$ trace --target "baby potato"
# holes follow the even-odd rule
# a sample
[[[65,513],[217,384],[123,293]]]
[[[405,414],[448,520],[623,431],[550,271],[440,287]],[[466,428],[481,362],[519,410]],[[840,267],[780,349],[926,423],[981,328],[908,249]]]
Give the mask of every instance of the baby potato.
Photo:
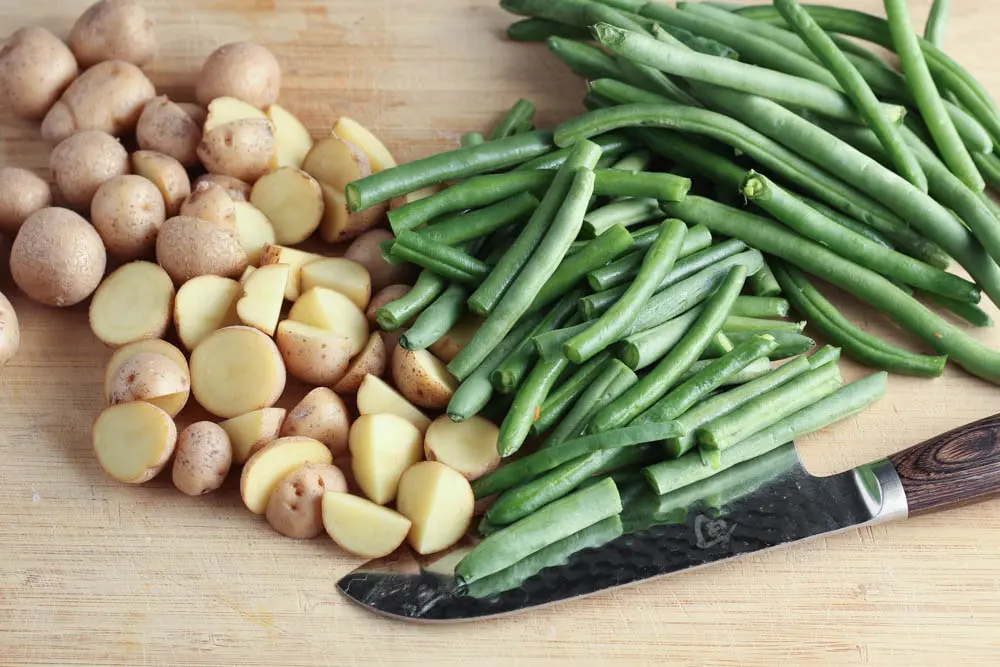
[[[381,333],[375,330],[370,336],[364,348],[351,362],[343,376],[334,386],[334,390],[340,393],[356,393],[365,377],[369,375],[381,377],[384,373],[388,364],[388,356]]]
[[[377,313],[380,308],[406,295],[412,289],[412,285],[400,284],[393,284],[385,287],[378,291],[372,298],[365,312],[366,317],[372,327],[377,327]]]
[[[237,201],[249,202],[252,189],[250,185],[234,177],[221,174],[203,174],[197,178],[193,184],[196,189],[201,182],[210,182],[223,188],[234,202]]]
[[[374,375],[370,374],[365,376],[358,390],[356,401],[359,413],[363,415],[381,414],[385,413],[399,416],[413,424],[422,434],[426,431],[432,421],[405,398],[384,381]]]
[[[164,94],[149,101],[145,106],[138,120],[136,128],[136,138],[140,149],[156,151],[172,157],[186,167],[198,165],[197,147],[202,137],[201,127],[184,108],[173,102]]]
[[[266,114],[260,109],[255,106],[237,98],[228,96],[214,98],[207,106],[207,115],[202,129],[203,133],[207,133],[211,130],[235,121],[246,119],[254,119],[269,120]]]
[[[186,394],[190,388],[190,382],[186,373],[174,361],[160,354],[144,352],[127,359],[119,368],[111,387],[109,398],[110,405],[140,401],[150,403],[170,413],[164,406],[157,403],[157,399],[178,394]]]
[[[29,170],[4,166],[0,171],[0,234],[5,233],[15,235],[24,221],[29,216],[37,211],[52,205],[53,199],[51,189],[48,182]]]
[[[396,161],[382,142],[372,133],[358,122],[348,117],[344,116],[337,119],[333,126],[331,134],[349,142],[363,151],[371,165],[372,172],[377,173],[397,165]]]
[[[273,491],[288,474],[307,463],[332,464],[332,458],[328,449],[321,443],[310,438],[298,437],[278,438],[256,452],[247,462],[242,471],[240,489],[242,499],[249,510],[255,514],[264,514]]]
[[[276,155],[273,131],[270,122],[266,119],[242,119],[222,125],[204,133],[197,149],[198,156],[207,169],[213,173],[228,175],[252,184],[274,167]]]
[[[297,299],[289,312],[288,319],[322,329],[327,329],[342,337],[349,339],[351,343],[350,356],[360,353],[368,341],[370,332],[367,321],[362,310],[355,305],[350,299],[339,292],[322,287],[314,287],[304,293]]]
[[[41,131],[42,137],[49,141],[60,142],[76,132],[87,130],[97,130],[116,136],[128,134],[134,131],[145,104],[156,96],[154,85],[139,68],[132,64],[121,60],[108,60],[97,64],[85,71],[69,85],[58,101],[51,107],[42,122]]]
[[[24,221],[12,245],[10,259],[10,268],[15,284],[32,299],[42,304],[59,307],[73,306],[92,294],[103,278],[107,259],[104,244],[95,229],[77,213],[64,208],[48,207],[35,212]]]
[[[271,407],[253,411],[221,422],[220,426],[228,433],[233,450],[233,459],[235,463],[242,465],[255,453],[266,445],[278,438],[286,413],[285,409]]]
[[[384,202],[353,214],[348,210],[344,190],[347,184],[373,173],[368,157],[361,149],[338,137],[331,136],[316,143],[305,157],[302,168],[320,184],[324,200],[324,210],[320,228],[320,235],[325,241],[332,243],[353,239],[383,221],[388,204]]]
[[[305,383],[318,386],[336,384],[344,375],[351,360],[352,346],[350,339],[343,337],[340,333],[290,320],[285,320],[278,325],[275,339],[286,368],[290,374]]]
[[[177,106],[183,110],[196,124],[199,128],[202,127],[206,120],[208,112],[206,108],[196,103],[188,102],[176,102]]]
[[[235,234],[213,223],[193,217],[178,216],[169,219],[163,224],[157,237],[156,248],[157,261],[178,285],[198,276],[211,274],[226,277],[238,277],[248,265],[248,259]]]
[[[31,26],[19,29],[0,43],[0,103],[21,118],[32,120],[43,118],[79,73],[77,62],[69,48],[56,36],[44,28]]]
[[[253,186],[250,200],[252,204],[265,214],[273,226],[277,242],[281,244],[292,245],[306,241],[318,227],[323,214],[324,202],[319,184],[307,173],[295,167],[285,166],[277,169],[260,177]]]
[[[95,292],[89,308],[89,323],[96,337],[107,345],[117,347],[142,339],[159,338],[165,334],[171,320],[175,294],[173,283],[163,268],[151,262],[138,261],[124,264],[107,276]]]
[[[236,308],[237,315],[243,324],[256,328],[269,336],[273,336],[279,320],[284,300],[284,293],[289,277],[290,269],[288,265],[276,264],[261,267],[241,279],[242,297],[237,301]]]
[[[285,367],[278,350],[271,338],[251,327],[235,326],[216,330],[203,339],[191,354],[190,365],[192,390],[197,401],[207,410],[218,417],[230,418],[274,405],[284,391],[286,379]]]
[[[330,257],[305,265],[301,271],[301,290],[306,291],[317,286],[325,287],[336,291],[346,296],[362,310],[368,307],[372,293],[371,280],[367,270],[360,264],[351,260],[340,257]]]
[[[83,210],[88,210],[97,191],[104,182],[115,176],[129,174],[129,160],[127,151],[116,138],[104,132],[96,130],[87,130],[74,134],[58,144],[52,151],[49,164],[57,187],[61,195],[70,205]]]
[[[180,433],[177,440],[172,470],[172,481],[177,489],[189,496],[199,496],[218,489],[222,486],[233,462],[233,452],[228,433],[217,424],[207,421],[192,423]]]
[[[300,120],[293,114],[277,104],[271,104],[263,110],[271,121],[274,128],[277,148],[277,162],[279,167],[289,166],[299,169],[306,155],[313,145],[313,141],[308,130]]]
[[[500,464],[500,456],[497,450],[499,430],[495,424],[479,416],[474,416],[461,422],[454,422],[445,414],[433,421],[425,434],[424,451],[427,460],[440,462],[463,475],[471,481],[493,471]]]
[[[11,302],[0,292],[0,366],[5,365],[17,352],[19,348],[20,336],[19,323]]]
[[[106,367],[103,386],[105,399],[110,404],[110,399],[112,384],[116,381],[121,365],[133,357],[141,353],[156,353],[174,362],[181,369],[190,382],[190,374],[186,357],[178,348],[166,341],[159,339],[143,339],[123,346],[115,350]]]
[[[288,537],[296,539],[311,539],[323,532],[322,500],[325,492],[347,493],[346,479],[340,469],[331,464],[306,463],[285,476],[277,485],[272,492],[265,511],[265,517],[274,530]]]
[[[361,415],[352,425],[349,434],[349,445],[352,469],[355,479],[367,497],[377,504],[384,505],[395,499],[400,478],[403,472],[422,459],[422,435],[414,425],[401,417],[390,413]]]
[[[260,266],[272,264],[287,264],[290,268],[290,274],[285,294],[285,299],[293,301],[297,300],[302,293],[300,276],[301,268],[309,263],[323,259],[324,256],[297,249],[271,244],[264,247],[261,255]]]
[[[194,217],[214,223],[223,228],[236,233],[237,228],[235,207],[232,199],[226,191],[220,186],[210,182],[203,182],[198,184],[182,204],[179,213],[182,216]]]
[[[411,527],[411,522],[399,513],[362,498],[345,493],[329,492],[323,495],[322,508],[324,528],[336,544],[349,553],[366,558],[379,558],[387,556],[398,548],[405,539]]]
[[[442,337],[429,346],[428,350],[436,357],[446,364],[451,362],[466,346],[481,325],[483,319],[468,312]]]
[[[192,350],[210,333],[221,328],[239,324],[239,319],[236,312],[236,304],[242,292],[240,284],[235,280],[214,275],[203,275],[188,280],[178,289],[174,303],[173,319],[178,336],[186,349]]]
[[[347,450],[350,416],[342,399],[333,391],[325,387],[317,387],[311,391],[293,408],[289,411],[281,427],[280,436],[299,436],[310,437],[324,443],[335,457]]]
[[[131,402],[108,407],[97,418],[92,429],[92,444],[100,466],[109,476],[124,483],[141,484],[151,480],[163,470],[174,451],[177,438],[176,426],[170,415],[156,406],[143,402]]]
[[[86,68],[103,61],[120,60],[142,67],[154,57],[157,46],[153,23],[144,8],[133,0],[101,0],[88,8],[76,21],[69,33],[69,45],[81,67]]]
[[[158,152],[141,150],[132,154],[131,159],[132,170],[137,174],[151,181],[160,191],[165,203],[165,212],[167,217],[172,217],[177,215],[182,204],[191,192],[191,184],[186,170],[176,159]]]
[[[469,481],[456,471],[438,462],[426,461],[412,466],[403,473],[399,481],[397,500],[397,510],[411,521],[412,525],[407,537],[410,546],[419,554],[430,554],[449,548],[460,540],[467,530],[473,516],[475,500]]]
[[[246,253],[252,269],[260,265],[266,248],[276,243],[276,237],[275,230],[267,216],[247,201],[233,200],[236,222],[236,234],[240,244]],[[298,281],[297,275],[293,275],[291,265],[288,265],[290,270],[288,284]],[[286,295],[289,290],[286,285]]]
[[[392,368],[392,376],[397,386],[403,395],[418,406],[435,409],[445,409],[458,386],[458,382],[441,361],[425,350],[408,350],[398,345],[393,352],[391,364]]]
[[[344,253],[343,257],[358,263],[366,268],[370,276],[372,289],[377,292],[388,286],[396,284],[408,284],[412,282],[414,272],[412,266],[408,263],[393,265],[385,261],[382,252],[381,243],[396,239],[391,231],[383,229],[371,229],[358,236],[348,247]]]
[[[229,96],[243,100],[260,109],[275,103],[279,95],[281,80],[281,69],[272,52],[259,44],[248,42],[237,42],[224,45],[212,52],[201,67],[196,86],[196,99],[205,107],[215,98]]]
[[[154,250],[157,236],[166,216],[163,197],[158,188],[149,180],[137,175],[126,174],[113,177],[101,184],[90,203],[91,221],[103,240],[108,252],[117,259],[125,261],[133,260],[148,255]]]

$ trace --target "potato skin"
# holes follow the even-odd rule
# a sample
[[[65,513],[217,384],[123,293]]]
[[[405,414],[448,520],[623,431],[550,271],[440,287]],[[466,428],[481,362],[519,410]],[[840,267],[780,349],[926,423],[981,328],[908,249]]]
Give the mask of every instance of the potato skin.
[[[71,50],[50,31],[40,27],[25,27],[16,31],[0,43],[0,102],[21,118],[32,120],[44,117],[80,72]]]
[[[199,183],[181,205],[180,215],[197,218],[211,222],[234,233],[236,232],[236,214],[232,199],[226,191],[220,186],[211,182],[204,181]]]
[[[197,147],[202,135],[201,127],[190,114],[177,104],[171,101],[165,95],[154,98],[146,104],[138,120],[136,128],[136,139],[141,149],[156,151],[172,157],[186,167],[198,165]]]
[[[168,217],[176,216],[183,202],[191,193],[191,185],[189,177],[185,169],[176,159],[155,151],[140,150],[133,153],[131,157],[132,168],[135,173],[153,182],[160,191],[165,203],[165,212]]]
[[[196,179],[194,183],[194,188],[197,189],[201,184],[206,182],[215,184],[223,188],[233,201],[240,201],[249,202],[252,189],[250,185],[239,179],[229,176],[221,174],[203,174]]]
[[[81,66],[86,68],[106,60],[123,60],[141,67],[154,58],[157,45],[153,23],[144,8],[133,0],[102,0],[91,6],[79,17],[69,33],[69,45]]]
[[[281,427],[280,436],[302,436],[314,438],[326,445],[336,457],[347,450],[350,416],[342,399],[331,389],[324,387],[317,387],[311,391],[293,408],[288,412]]]
[[[104,244],[96,231],[83,217],[65,208],[49,207],[32,214],[23,224],[11,248],[10,267],[14,281],[30,298],[42,304],[59,307],[75,305],[90,296],[103,278],[107,260]]]
[[[91,202],[91,220],[102,239],[109,253],[116,258],[124,261],[136,259],[149,254],[155,248],[156,238],[165,220],[165,204],[159,189],[150,181],[138,175],[120,175],[112,178],[102,184]]]
[[[446,409],[458,382],[448,374],[444,383],[430,376],[427,370],[420,362],[421,356],[426,355],[425,359],[433,361],[437,358],[425,351],[410,351],[399,345],[392,351],[391,370],[395,385],[406,398],[417,406],[433,409]]]
[[[153,399],[190,390],[190,380],[182,368],[172,360],[160,354],[144,352],[136,355],[128,359],[119,367],[108,398],[111,405]]]
[[[210,274],[237,279],[247,266],[247,257],[235,235],[213,223],[193,217],[176,216],[165,221],[157,237],[156,250],[157,261],[178,285],[196,276]]]
[[[48,182],[29,170],[10,167],[0,168],[0,233],[15,235],[26,218],[33,213],[46,207],[52,206],[53,200],[52,192]]]
[[[232,464],[233,452],[228,434],[217,424],[207,421],[192,423],[180,433],[177,440],[172,470],[172,481],[177,489],[189,496],[199,496],[218,489],[223,484]]]
[[[265,119],[241,119],[217,127],[204,134],[197,150],[198,156],[207,169],[213,173],[231,176],[251,184],[270,170],[274,163],[275,155],[274,137],[269,121]]]
[[[288,537],[299,539],[312,539],[323,532],[322,508],[323,494],[328,491],[342,493],[347,493],[347,484],[344,475],[336,466],[328,464],[306,463],[290,473],[280,481],[271,494],[265,513],[268,523],[278,532]]]
[[[92,199],[101,185],[112,177],[129,173],[129,159],[127,151],[116,138],[104,132],[92,130],[75,133],[61,142],[53,149],[49,162],[56,186],[63,199],[72,206],[84,210],[89,210]]]
[[[269,49],[252,42],[236,42],[221,46],[210,54],[202,66],[196,85],[196,100],[205,107],[216,97],[232,96],[259,108],[275,103],[278,99],[281,82],[281,69],[274,55]]]
[[[362,351],[353,359],[345,374],[334,386],[334,390],[341,393],[356,393],[365,377],[369,374],[380,377],[384,374],[389,361],[388,354],[381,332],[376,331],[371,334],[369,339]]]
[[[391,231],[383,229],[370,229],[357,237],[344,252],[344,258],[352,260],[364,266],[368,271],[371,277],[373,291],[378,291],[395,284],[407,284],[412,282],[414,270],[408,262],[396,266],[386,263],[382,256],[381,243],[395,238]]]
[[[18,319],[11,302],[0,292],[0,366],[4,365],[18,352],[20,340]]]

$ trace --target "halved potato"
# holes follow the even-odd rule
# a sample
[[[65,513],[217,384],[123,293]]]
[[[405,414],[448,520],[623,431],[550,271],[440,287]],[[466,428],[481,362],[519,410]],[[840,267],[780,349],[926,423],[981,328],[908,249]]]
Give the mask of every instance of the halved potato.
[[[339,381],[347,370],[351,358],[352,342],[333,330],[320,328],[290,320],[284,320],[277,327],[276,342],[288,372],[301,381],[314,385],[331,385]]]
[[[346,406],[341,398],[333,391],[326,387],[317,387],[311,391],[293,408],[289,412],[280,430],[281,436],[300,436],[311,437],[324,443],[335,457],[346,451],[348,444],[348,436],[351,420]]]
[[[113,478],[124,483],[140,484],[150,480],[162,471],[174,451],[177,438],[177,431],[173,419],[162,409],[145,402],[132,402],[113,406],[106,409],[98,416],[92,429],[92,444],[99,463],[103,470]]]
[[[458,386],[458,382],[442,362],[426,350],[407,350],[399,344],[393,352],[391,364],[394,382],[404,396],[418,406],[439,409],[445,409]]]
[[[290,265],[290,274],[285,294],[287,300],[295,301],[301,294],[300,272],[302,267],[312,262],[324,259],[321,255],[283,246],[270,244],[264,247],[260,260],[260,266],[279,263]]]
[[[365,153],[371,165],[372,172],[377,173],[389,168],[398,166],[390,152],[376,136],[356,121],[343,115],[335,123],[332,130],[334,135],[355,145]]]
[[[236,121],[244,119],[269,119],[264,112],[250,104],[234,97],[223,96],[215,98],[208,104],[206,117],[202,132],[206,133],[217,127]]]
[[[377,292],[372,298],[365,312],[367,318],[371,326],[377,326],[377,315],[378,309],[406,295],[413,287],[409,285],[395,284],[386,287]]]
[[[198,496],[217,490],[224,482],[232,464],[232,447],[228,434],[217,424],[207,421],[192,423],[179,434],[172,469],[172,480],[176,488],[187,495]]]
[[[131,158],[132,171],[154,183],[160,191],[165,203],[165,213],[167,218],[176,216],[183,202],[191,192],[191,184],[187,172],[181,163],[174,158],[158,152],[146,150],[141,150],[132,153]]]
[[[500,429],[494,424],[481,416],[473,416],[461,422],[454,422],[445,414],[433,421],[425,433],[424,451],[427,461],[438,461],[457,471],[470,480],[474,480],[498,468],[501,458],[496,448]]]
[[[459,541],[467,530],[473,516],[475,501],[473,492],[468,480],[464,476],[440,462],[426,461],[408,468],[399,479],[396,508],[413,523],[406,539],[417,553],[430,554],[446,549]]]
[[[344,550],[357,556],[368,558],[380,558],[388,555],[401,545],[410,530],[411,522],[399,513],[362,498],[344,493],[326,492],[323,497],[322,508],[324,528],[333,540]]]
[[[277,163],[279,167],[289,166],[300,169],[306,155],[313,145],[313,141],[308,130],[300,120],[290,112],[276,103],[265,107],[264,112],[271,121],[275,129],[275,140],[277,148]]]
[[[305,291],[317,286],[325,287],[336,291],[346,296],[363,310],[367,307],[371,299],[372,287],[370,275],[365,267],[358,263],[344,258],[333,257],[320,260],[309,264],[303,267],[301,273],[301,289]]]
[[[362,310],[347,297],[337,291],[322,287],[314,287],[304,293],[296,300],[289,313],[289,319],[316,327],[330,330],[351,341],[351,356],[358,354],[364,347],[369,337],[369,330],[367,321]]]
[[[319,183],[307,173],[295,167],[288,166],[277,169],[259,178],[253,187],[250,202],[268,217],[275,231],[277,242],[281,244],[292,245],[306,241],[318,227],[323,214],[324,202]]]
[[[368,341],[363,349],[351,362],[343,376],[334,386],[334,390],[340,393],[353,393],[357,392],[365,376],[370,374],[380,377],[384,374],[388,363],[388,356],[381,334],[377,331],[371,334]]]
[[[206,410],[219,417],[230,418],[274,405],[284,390],[286,378],[285,368],[279,352],[273,340],[256,329],[242,325],[220,329],[208,335],[192,352],[190,361],[192,390],[197,400]]]
[[[349,434],[349,445],[352,469],[356,481],[369,499],[381,505],[387,504],[395,498],[400,477],[405,470],[422,459],[422,437],[420,431],[411,423],[396,415],[385,413],[362,415],[352,424]]]
[[[276,157],[273,131],[269,120],[245,118],[221,125],[204,133],[197,149],[198,157],[210,172],[234,177],[251,184],[274,167]]]
[[[242,296],[236,303],[237,315],[243,324],[256,328],[270,336],[274,335],[284,301],[284,296],[290,273],[290,267],[285,264],[270,264],[259,268],[242,281]]]
[[[246,253],[250,264],[255,266],[260,263],[266,247],[275,245],[276,239],[275,230],[267,216],[251,204],[245,201],[233,201],[236,221],[236,235],[241,246]]]
[[[233,462],[237,464],[243,464],[257,451],[267,444],[278,438],[286,415],[286,409],[271,407],[253,411],[224,421],[219,424],[229,435],[233,451]]]
[[[450,363],[460,351],[464,349],[482,323],[482,319],[472,314],[466,314],[442,337],[429,346],[428,350],[436,357],[445,363]]]
[[[142,339],[162,337],[169,326],[175,295],[173,282],[165,270],[156,264],[142,260],[123,265],[106,277],[95,292],[89,308],[89,323],[96,337],[109,346],[116,347]]]
[[[281,480],[272,492],[266,508],[265,517],[270,525],[280,534],[296,539],[311,539],[323,532],[322,511],[322,498],[327,491],[347,493],[348,488],[346,480],[341,470],[335,466],[312,463],[307,463],[294,470]]]
[[[144,352],[126,359],[120,366],[111,384],[107,398],[110,405],[141,401],[146,402],[161,408],[173,417],[179,413],[188,399],[190,388],[190,379],[185,371],[174,361],[163,355],[151,352]]]
[[[399,416],[413,424],[422,433],[426,431],[431,422],[429,418],[386,383],[375,375],[368,374],[364,378],[357,392],[357,405],[360,415],[383,414],[393,414]]]
[[[206,181],[201,181],[180,206],[180,215],[194,217],[212,222],[231,231],[236,231],[236,214],[233,200],[227,192],[219,185]]]
[[[174,304],[174,321],[178,336],[183,344],[188,350],[192,350],[210,333],[221,328],[238,324],[239,320],[236,313],[236,303],[242,291],[240,284],[235,280],[214,275],[204,275],[193,278],[182,285],[178,291]]]
[[[281,480],[294,470],[307,463],[332,464],[332,456],[326,446],[312,438],[298,437],[290,437],[278,439],[266,445],[250,457],[243,468],[240,486],[241,496],[246,507],[255,514],[264,514],[272,492]]]
[[[250,185],[238,179],[226,175],[209,173],[199,176],[192,185],[195,189],[200,183],[207,182],[215,184],[223,188],[234,202],[239,201],[248,202],[251,190]]]
[[[128,344],[117,349],[109,360],[105,370],[104,387],[104,394],[106,401],[110,402],[110,397],[112,385],[118,375],[118,371],[123,363],[136,355],[149,352],[164,356],[178,365],[182,370],[190,382],[190,373],[187,360],[183,352],[169,342],[159,339],[145,339]]]

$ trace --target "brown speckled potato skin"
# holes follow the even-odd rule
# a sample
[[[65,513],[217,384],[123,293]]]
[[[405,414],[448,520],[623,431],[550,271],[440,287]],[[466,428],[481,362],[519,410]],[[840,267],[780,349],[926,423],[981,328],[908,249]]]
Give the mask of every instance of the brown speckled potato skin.
[[[85,68],[106,60],[122,60],[141,67],[153,59],[157,45],[153,23],[144,8],[133,0],[102,0],[91,6],[79,17],[69,33],[68,44],[81,66]]]
[[[325,387],[319,387],[309,392],[298,404],[287,413],[280,432],[280,437],[293,436],[311,437],[326,445],[335,457],[347,450],[350,422],[350,417],[343,401],[334,391]]]
[[[232,464],[233,454],[232,448],[227,432],[213,422],[201,421],[190,425],[179,434],[176,447],[172,470],[172,481],[177,489],[190,496],[199,496],[218,489],[223,484]]]
[[[25,27],[16,31],[0,43],[0,103],[21,118],[32,120],[43,118],[76,77],[79,71],[76,60],[68,47],[58,37],[42,27]]]
[[[190,116],[199,128],[202,128],[207,118],[207,109],[199,104],[191,102],[176,102],[177,106]]]
[[[232,199],[224,188],[212,182],[202,181],[195,186],[192,192],[181,206],[179,215],[199,218],[216,224],[235,233],[236,229],[236,214]]]
[[[334,386],[334,390],[340,393],[356,393],[366,374],[382,377],[388,365],[388,355],[384,340],[380,332],[374,331],[362,351],[356,356],[340,381]]]
[[[197,150],[198,157],[210,172],[234,177],[251,184],[270,170],[274,164],[276,147],[270,123],[267,119],[251,118],[234,121],[212,129],[202,137]]]
[[[154,249],[157,235],[165,220],[165,204],[159,189],[149,180],[137,175],[122,175],[111,178],[100,186],[91,203],[91,221],[103,240],[108,252],[119,260],[128,261],[148,255]]]
[[[19,325],[16,314],[12,305],[4,295],[0,292],[0,366],[6,364],[18,351],[20,342]]]
[[[190,390],[190,382],[186,373],[174,361],[160,354],[147,352],[138,354],[128,359],[121,365],[111,386],[109,401],[110,405],[139,401],[144,401]]]
[[[165,203],[165,213],[168,218],[177,215],[183,202],[191,193],[191,185],[189,177],[185,169],[176,159],[155,151],[140,150],[131,155],[131,164],[133,172],[153,182],[160,191]]]
[[[153,84],[138,67],[130,63],[118,60],[100,62],[82,73],[66,90],[61,97],[50,109],[43,120],[41,130],[42,137],[50,141],[59,142],[76,132],[84,130],[98,130],[114,135],[124,135],[134,131],[140,115],[146,103],[157,95]]]
[[[92,294],[103,278],[107,259],[104,245],[96,230],[80,215],[65,208],[49,207],[32,214],[23,224],[11,248],[10,267],[13,278],[18,287],[34,300],[45,305],[60,307],[71,306],[82,301]]]
[[[237,279],[247,266],[248,259],[235,234],[207,221],[190,217],[178,216],[169,219],[163,224],[157,237],[156,250],[157,261],[178,285],[200,275],[213,274]]]
[[[159,96],[146,104],[137,124],[136,131],[136,138],[140,148],[159,152],[174,158],[187,168],[198,164],[197,147],[202,135],[201,127],[185,109],[170,100],[165,96]]]
[[[130,169],[128,153],[116,138],[102,131],[89,130],[74,134],[58,144],[52,151],[49,162],[56,186],[63,199],[72,206],[82,210],[88,211],[94,196],[101,185],[114,176],[128,174]]]
[[[448,387],[437,381],[419,361],[425,351],[410,351],[399,345],[392,351],[391,366],[391,372],[394,384],[401,394],[411,402],[420,407],[432,409],[445,409],[454,393],[454,386]],[[426,352],[429,357],[434,357],[430,353]]]
[[[29,170],[10,167],[0,168],[0,233],[15,235],[26,218],[40,209],[51,206],[53,202],[52,192],[48,182]]]
[[[312,539],[323,532],[322,511],[322,498],[326,491],[347,493],[347,485],[344,475],[336,466],[312,463],[307,463],[290,473],[276,486],[270,497],[265,513],[268,523],[278,532],[286,536],[297,539]]]
[[[221,46],[209,55],[203,65],[196,84],[196,100],[205,107],[215,98],[226,96],[236,97],[260,109],[278,100],[281,82],[281,69],[272,52],[259,44],[248,42],[236,42]]]
[[[377,325],[377,313],[378,309],[389,303],[398,299],[407,294],[413,288],[409,285],[399,284],[392,284],[381,289],[374,294],[365,311],[366,317],[373,328]]]
[[[206,182],[213,183],[223,188],[232,199],[242,201],[249,202],[252,189],[250,185],[236,178],[221,174],[204,174],[196,179],[194,183],[195,189],[202,183]]]
[[[384,261],[381,250],[381,243],[387,240],[392,240],[396,237],[390,231],[383,229],[370,229],[357,237],[344,252],[344,257],[359,263],[367,269],[371,278],[373,291],[378,291],[392,285],[412,282],[414,272],[412,266],[407,263],[394,266]]]
[[[288,373],[303,382],[316,386],[332,385],[341,379],[349,367],[351,356],[350,341],[345,338],[317,339],[306,337],[279,326],[276,333],[275,339]]]

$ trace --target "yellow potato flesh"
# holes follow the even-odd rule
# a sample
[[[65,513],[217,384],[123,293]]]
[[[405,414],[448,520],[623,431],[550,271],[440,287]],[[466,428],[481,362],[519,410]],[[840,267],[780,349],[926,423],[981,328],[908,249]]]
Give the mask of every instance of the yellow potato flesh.
[[[243,464],[259,449],[278,438],[286,413],[285,409],[272,407],[253,411],[221,422],[220,426],[228,433],[233,450],[233,462],[237,464]]]
[[[405,470],[422,459],[422,437],[417,428],[401,417],[389,414],[361,415],[350,428],[349,438],[352,469],[356,482],[373,502],[383,505],[390,502],[395,498],[400,477]]]
[[[275,127],[275,137],[278,167],[287,166],[300,168],[307,154],[313,145],[313,141],[308,130],[297,117],[279,105],[271,104],[264,111]]]
[[[148,403],[134,402],[110,407],[103,411],[95,422],[92,431],[92,442],[99,464],[112,478],[127,483],[142,483],[151,479],[162,470],[174,449],[177,437],[177,431],[172,418],[166,412]]]
[[[388,555],[401,545],[410,529],[411,522],[399,513],[361,498],[344,493],[326,492],[322,500],[323,521],[326,532],[344,550],[355,555],[367,558],[378,558]]]
[[[169,342],[159,339],[147,339],[134,342],[117,349],[108,362],[105,373],[104,386],[104,392],[105,400],[109,402],[112,386],[117,376],[121,365],[130,358],[143,353],[153,353],[163,355],[178,365],[190,381],[190,372],[187,360],[183,352]]]
[[[170,322],[174,296],[174,287],[169,275],[156,264],[138,261],[123,265],[108,276],[97,289],[91,302],[89,316],[91,327],[94,333],[102,342],[115,347],[146,338],[160,338],[165,332]]]
[[[213,275],[204,275],[192,279],[183,284],[177,294],[174,306],[174,319],[179,338],[187,349],[192,350],[210,333],[224,327],[238,324],[239,320],[236,313],[236,303],[241,292],[240,284],[235,280]]]
[[[465,534],[473,515],[475,500],[470,484],[464,476],[441,463],[427,461],[416,465],[404,472],[399,483],[397,498],[397,510],[412,521],[412,526],[407,538],[414,550],[421,554],[435,553],[453,545]]]
[[[243,295],[236,304],[237,316],[243,324],[254,327],[270,336],[274,334],[280,316],[291,268],[284,264],[273,264],[258,268],[242,282]]]
[[[206,133],[217,127],[236,121],[244,119],[269,119],[265,113],[248,103],[233,97],[220,97],[211,101],[208,106],[208,113],[203,128],[203,133]]]
[[[328,258],[303,266],[301,273],[301,286],[304,291],[317,286],[332,289],[346,296],[362,310],[366,309],[370,301],[372,292],[371,278],[366,268],[360,264],[351,260],[342,258]]]
[[[242,498],[247,508],[255,514],[264,514],[272,491],[283,478],[297,468],[306,463],[332,464],[332,455],[325,445],[311,438],[298,437],[280,438],[265,446],[253,455],[246,463],[242,471],[240,489]]]
[[[229,418],[273,405],[281,395],[286,381],[285,368],[277,348],[271,339],[256,329],[245,327],[227,327],[211,333],[192,352],[190,364],[193,394],[203,407],[216,416]]]
[[[500,458],[497,448],[499,429],[491,422],[479,416],[474,416],[461,422],[455,422],[445,415],[433,420],[425,435],[425,453],[428,460],[439,461],[460,473],[470,480],[476,479],[495,469],[500,464]]]
[[[272,223],[278,244],[293,245],[305,241],[319,226],[324,211],[324,202],[320,187],[316,180],[298,168],[285,166],[263,176],[254,184],[251,194],[251,203],[264,213]]]
[[[410,422],[421,432],[426,431],[430,424],[430,419],[405,398],[377,376],[369,374],[362,381],[357,393],[357,406],[360,414],[394,414]]]
[[[376,173],[395,166],[397,164],[390,152],[378,138],[358,122],[348,117],[340,117],[333,127],[333,134],[353,144],[365,152],[371,165],[372,172]]]
[[[356,355],[363,349],[369,338],[368,322],[363,311],[346,296],[336,291],[322,287],[314,287],[301,295],[295,302],[289,313],[289,319],[332,331],[351,341],[351,356]]]
[[[270,245],[264,248],[260,261],[261,266],[271,264],[286,264],[290,266],[290,276],[286,286],[285,299],[293,301],[298,299],[301,293],[300,284],[300,272],[302,267],[312,262],[324,259],[320,255],[278,245]]]

